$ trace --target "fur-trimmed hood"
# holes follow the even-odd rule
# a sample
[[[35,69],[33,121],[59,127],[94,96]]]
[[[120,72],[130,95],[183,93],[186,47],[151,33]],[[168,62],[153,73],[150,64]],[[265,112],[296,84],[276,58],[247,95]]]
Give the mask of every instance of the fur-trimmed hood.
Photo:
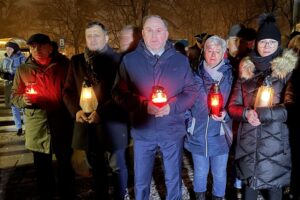
[[[275,77],[279,79],[284,79],[289,73],[293,71],[296,66],[296,65],[298,58],[296,53],[292,50],[284,50],[283,54],[281,56],[277,57],[271,61],[272,77]],[[255,66],[254,64],[251,60],[249,56],[242,59],[239,66],[239,77],[247,80],[250,79],[254,76],[255,72]]]

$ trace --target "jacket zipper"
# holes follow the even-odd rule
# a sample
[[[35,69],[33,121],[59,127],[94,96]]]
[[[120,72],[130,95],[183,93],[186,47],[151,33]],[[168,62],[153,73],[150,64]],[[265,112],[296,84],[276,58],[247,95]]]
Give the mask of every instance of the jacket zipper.
[[[210,118],[208,114],[207,125],[206,123],[205,137],[205,157],[208,157],[208,137],[207,139],[208,135],[208,128],[209,120]]]

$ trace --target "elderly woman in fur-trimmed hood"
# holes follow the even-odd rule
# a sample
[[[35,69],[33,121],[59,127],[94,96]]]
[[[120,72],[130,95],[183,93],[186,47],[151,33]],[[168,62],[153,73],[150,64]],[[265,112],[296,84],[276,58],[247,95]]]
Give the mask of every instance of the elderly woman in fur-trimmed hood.
[[[236,120],[240,122],[237,139],[236,154],[238,176],[243,182],[246,187],[245,194],[245,200],[256,200],[259,190],[264,196],[266,200],[282,200],[282,187],[288,185],[290,181],[291,162],[290,157],[289,132],[286,124],[287,118],[287,111],[285,107],[286,97],[285,98],[287,80],[289,79],[297,61],[297,56],[291,51],[282,51],[280,47],[281,39],[281,34],[275,23],[274,15],[266,14],[261,16],[259,28],[257,34],[255,50],[247,57],[242,60],[240,64],[240,69],[239,78],[234,87],[231,99],[229,105],[229,114]],[[268,86],[274,92],[269,95],[265,95],[266,93],[258,94],[259,88],[262,92],[262,86]],[[270,98],[265,98],[261,100],[264,96]]]

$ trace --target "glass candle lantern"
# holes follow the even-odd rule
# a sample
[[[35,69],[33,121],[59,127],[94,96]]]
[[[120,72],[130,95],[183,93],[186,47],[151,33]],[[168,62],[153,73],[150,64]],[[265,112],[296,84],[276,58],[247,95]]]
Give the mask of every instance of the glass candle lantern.
[[[274,90],[272,86],[272,83],[271,76],[267,76],[264,80],[263,85],[259,87],[256,97],[255,101],[254,108],[261,107],[269,107],[273,104]]]
[[[210,114],[214,115],[221,116],[221,112],[223,108],[223,97],[220,91],[219,85],[216,83],[214,83],[211,87],[209,92],[207,102],[210,113]]]
[[[274,90],[271,86],[262,86],[260,87],[259,87],[257,95],[255,101],[254,108],[261,107],[269,107],[271,106],[273,102]]]
[[[82,85],[81,93],[80,98],[80,105],[82,109],[85,113],[91,113],[96,110],[98,105],[98,101],[96,97],[95,93],[91,84],[90,84],[86,81],[84,81]]]

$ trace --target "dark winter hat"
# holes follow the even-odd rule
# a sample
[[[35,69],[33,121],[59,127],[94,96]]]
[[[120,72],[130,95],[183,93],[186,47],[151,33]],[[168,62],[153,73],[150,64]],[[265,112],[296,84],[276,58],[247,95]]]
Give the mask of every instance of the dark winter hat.
[[[237,37],[240,37],[240,33],[241,34],[243,29],[245,29],[245,26],[242,24],[237,24],[233,25],[230,29],[228,33],[228,38],[231,37],[235,37],[233,36]]]
[[[245,28],[244,31],[245,32],[244,36],[247,41],[251,41],[256,39],[256,34],[257,36],[256,30],[252,28]]]
[[[51,40],[50,40],[49,36],[41,33],[36,33],[38,34],[35,34],[29,37],[28,41],[27,39],[27,44],[30,45],[34,43],[43,44],[51,44]]]
[[[10,47],[14,49],[14,52],[18,52],[20,49],[19,45],[17,43],[13,42],[7,42],[5,45],[5,47]]]
[[[264,39],[273,39],[277,41],[278,41],[279,45],[281,42],[281,34],[276,24],[276,21],[274,15],[270,13],[266,14],[262,14],[259,18],[259,27],[258,29],[256,38],[257,42]]]

